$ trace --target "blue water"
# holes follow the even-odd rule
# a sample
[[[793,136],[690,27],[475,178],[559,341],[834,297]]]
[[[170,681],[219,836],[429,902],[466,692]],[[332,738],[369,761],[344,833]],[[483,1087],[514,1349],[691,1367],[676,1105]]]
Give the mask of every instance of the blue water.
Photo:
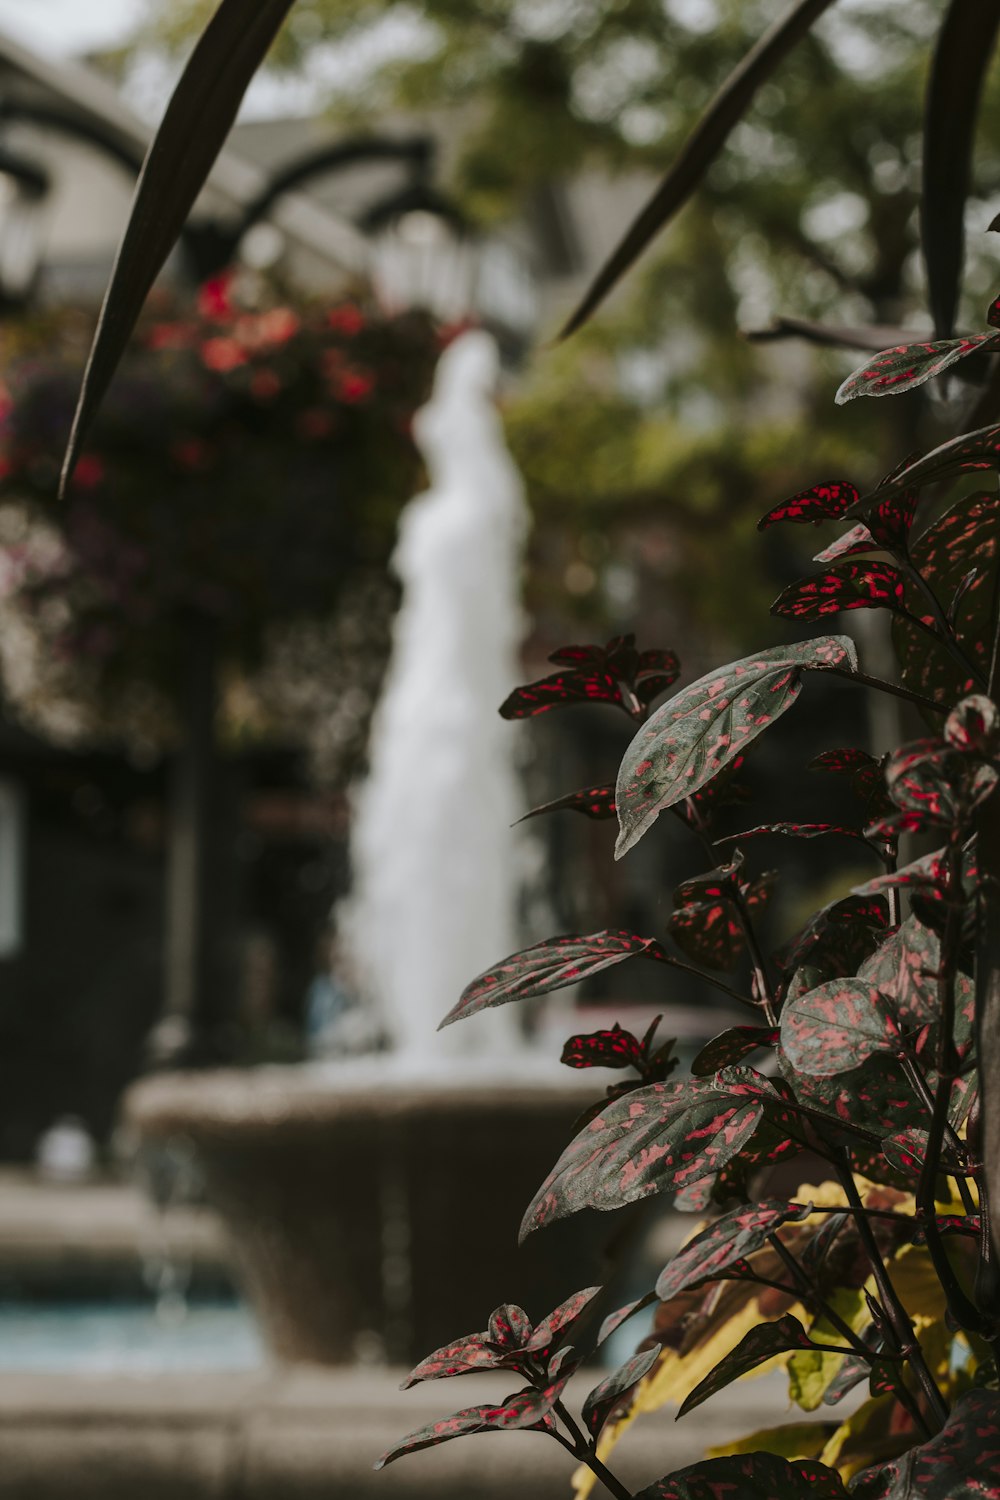
[[[168,1304],[159,1311],[150,1302],[62,1302],[54,1303],[0,1302],[0,1371],[81,1374],[154,1374],[189,1371],[246,1371],[261,1367],[266,1361],[263,1341],[251,1314],[244,1305],[223,1301]]]

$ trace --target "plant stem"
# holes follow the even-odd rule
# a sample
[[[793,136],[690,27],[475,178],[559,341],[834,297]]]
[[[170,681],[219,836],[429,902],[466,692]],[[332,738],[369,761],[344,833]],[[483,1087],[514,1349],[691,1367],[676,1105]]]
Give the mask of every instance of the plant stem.
[[[811,1278],[794,1255],[783,1243],[775,1232],[768,1236],[769,1241],[792,1275],[803,1300],[815,1315],[818,1310],[852,1347],[855,1353],[871,1362],[874,1356],[866,1344],[826,1300],[815,1281]]]
[[[758,1008],[751,998],[742,994],[722,980],[664,951],[661,955],[647,955],[658,961],[667,963],[709,983],[722,992],[741,1003],[756,1009]]]
[[[911,703],[922,709],[946,716],[950,711],[948,707],[903,687],[869,675],[861,671],[840,667],[827,667],[825,671],[838,675],[858,683],[889,694]]]
[[[775,994],[770,982],[762,952],[759,945],[751,916],[742,893],[737,885],[735,902],[744,931],[756,982],[756,989],[767,1024],[772,1027],[777,1026],[777,1015],[775,1007]]]
[[[899,1347],[899,1351],[907,1359],[922,1390],[938,1427],[943,1427],[948,1418],[948,1409],[916,1338],[912,1322],[893,1285],[870,1224],[862,1205],[849,1162],[843,1157],[838,1168],[838,1174],[854,1216],[860,1238],[865,1249],[886,1315]]]
[[[618,1500],[632,1500],[631,1492],[611,1473],[596,1455],[593,1445],[587,1438],[561,1401],[556,1401],[554,1408],[555,1412],[563,1422],[571,1436],[574,1445],[571,1450],[578,1459],[589,1467],[595,1475]]]

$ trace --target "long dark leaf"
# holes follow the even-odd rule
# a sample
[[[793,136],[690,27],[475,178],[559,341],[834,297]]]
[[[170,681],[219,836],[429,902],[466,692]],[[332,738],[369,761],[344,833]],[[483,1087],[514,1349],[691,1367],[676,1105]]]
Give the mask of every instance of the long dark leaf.
[[[196,46],[177,85],[143,165],[90,352],[63,466],[61,489],[64,493],[94,416],[110,382],[150,290],[174,244],[232,126],[244,94],[294,0],[223,0]]]
[[[745,114],[757,92],[788,53],[810,29],[815,21],[829,6],[833,0],[799,0],[784,17],[769,28],[725,82],[686,141],[664,181],[597,274],[583,298],[559,334],[564,339],[582,326],[629,267],[690,197],[721,150],[733,128]]]
[[[961,277],[964,243],[964,211],[968,194],[973,142],[983,80],[994,50],[1000,21],[1000,7],[977,0],[952,0],[938,34],[930,72],[925,108],[921,218],[921,237],[927,275],[929,301],[937,338],[948,338],[953,331]]]

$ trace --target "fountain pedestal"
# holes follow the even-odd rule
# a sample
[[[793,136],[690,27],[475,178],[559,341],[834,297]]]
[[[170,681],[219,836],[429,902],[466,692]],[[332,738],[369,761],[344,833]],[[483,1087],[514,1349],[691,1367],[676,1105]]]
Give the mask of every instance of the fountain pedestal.
[[[470,1080],[375,1077],[365,1064],[325,1068],[295,1067],[162,1075],[136,1083],[125,1098],[126,1117],[147,1143],[185,1140],[194,1146],[204,1173],[207,1194],[229,1230],[237,1269],[272,1350],[282,1360],[347,1363],[370,1350],[409,1364],[456,1336],[484,1327],[490,1311],[502,1301],[518,1301],[537,1319],[572,1291],[601,1279],[600,1246],[614,1227],[600,1214],[582,1236],[580,1218],[535,1235],[518,1252],[515,1239],[523,1210],[571,1135],[572,1123],[595,1090],[580,1091],[579,1076],[517,1085],[474,1074]]]

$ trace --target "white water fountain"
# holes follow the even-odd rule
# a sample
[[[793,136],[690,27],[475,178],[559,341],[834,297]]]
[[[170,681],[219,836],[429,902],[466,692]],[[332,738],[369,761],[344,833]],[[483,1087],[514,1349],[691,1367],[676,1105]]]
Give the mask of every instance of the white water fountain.
[[[521,479],[507,449],[493,400],[500,368],[496,345],[486,332],[469,331],[452,344],[439,361],[432,401],[416,417],[415,434],[430,476],[430,489],[410,502],[402,517],[393,566],[403,587],[387,681],[373,726],[369,776],[357,799],[351,839],[354,892],[337,925],[367,1002],[374,1007],[398,1063],[405,1071],[433,1069],[458,1056],[502,1059],[517,1049],[519,1034],[515,1013],[501,1009],[436,1035],[436,1027],[471,978],[516,947],[516,851],[511,827],[522,808],[512,760],[515,727],[499,718],[496,708],[517,681],[517,652],[523,625],[519,594],[521,556],[528,520]]]
[[[496,712],[515,679],[521,620],[517,584],[526,517],[522,490],[493,402],[499,360],[487,334],[470,331],[442,356],[432,401],[416,421],[432,484],[404,513],[395,561],[404,587],[392,662],[374,730],[370,779],[359,795],[354,837],[355,893],[343,912],[342,931],[395,1050],[355,1060],[151,1078],[131,1089],[125,1110],[144,1138],[193,1142],[211,1198],[232,1231],[234,1253],[272,1349],[282,1357],[339,1363],[373,1348],[410,1362],[452,1336],[482,1325],[492,1307],[511,1298],[541,1312],[596,1275],[574,1225],[567,1241],[557,1227],[512,1256],[521,1211],[568,1139],[585,1078],[524,1054],[513,1009],[499,1009],[437,1034],[436,1026],[472,977],[516,948],[514,820],[522,807],[511,758],[514,730]]]

